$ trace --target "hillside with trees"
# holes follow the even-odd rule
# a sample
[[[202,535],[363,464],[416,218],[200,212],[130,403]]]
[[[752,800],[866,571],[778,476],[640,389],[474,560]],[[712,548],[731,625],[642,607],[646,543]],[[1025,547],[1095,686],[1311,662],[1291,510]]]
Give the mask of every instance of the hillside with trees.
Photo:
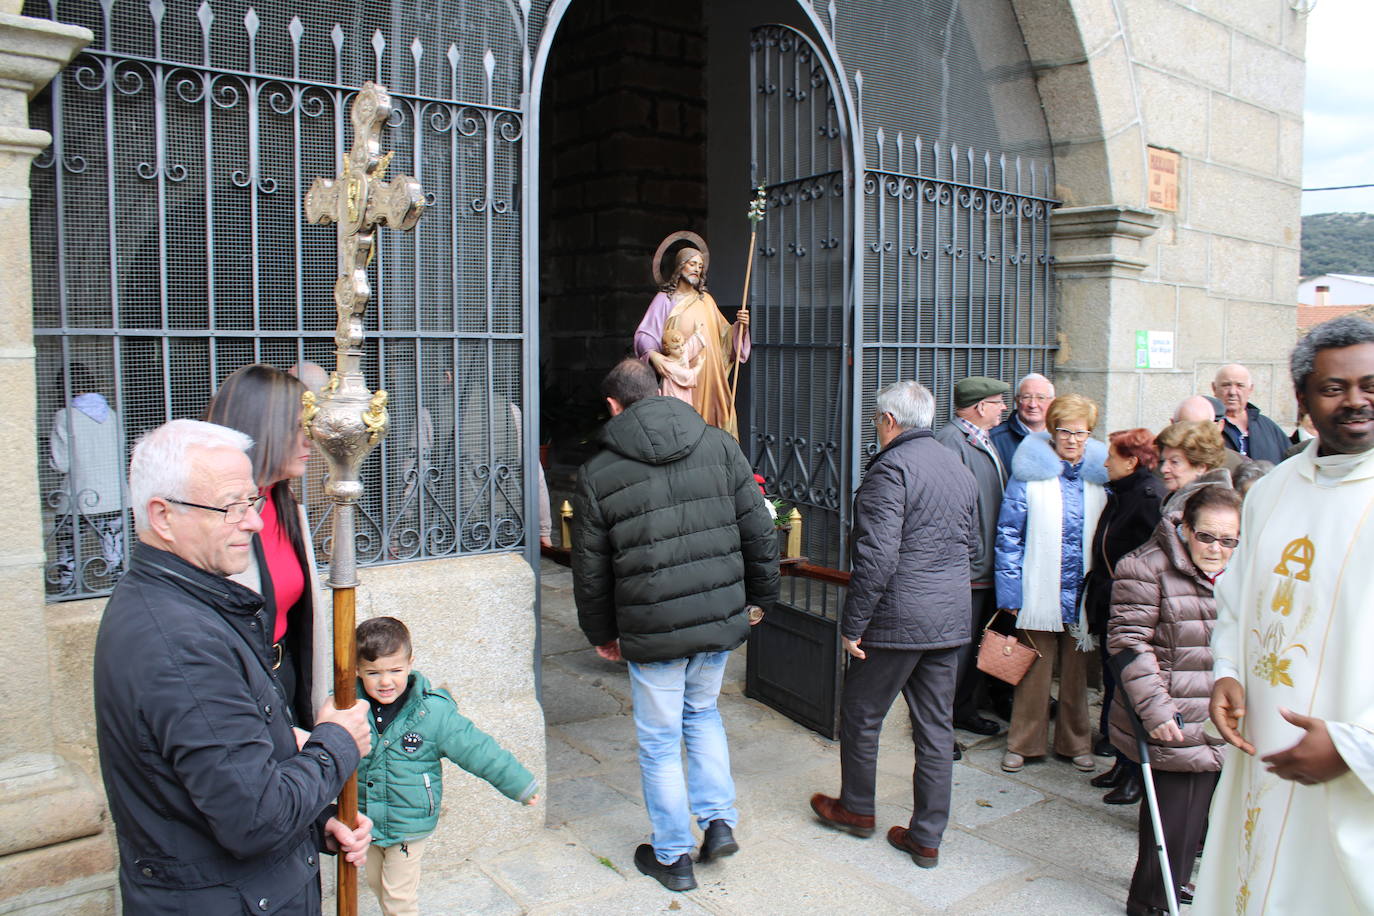
[[[1334,273],[1365,275],[1374,275],[1374,212],[1313,214],[1302,217],[1301,274],[1305,277]]]

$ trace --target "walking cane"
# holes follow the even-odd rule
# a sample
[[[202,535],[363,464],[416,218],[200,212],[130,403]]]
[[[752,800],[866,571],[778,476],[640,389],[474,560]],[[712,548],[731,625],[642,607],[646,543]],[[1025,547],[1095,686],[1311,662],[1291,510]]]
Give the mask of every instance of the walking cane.
[[[741,300],[741,308],[747,309],[753,261],[757,237],[757,225],[762,220],[766,207],[765,185],[759,185],[756,190],[756,195],[749,205],[748,217],[751,222],[751,233],[744,285]],[[732,416],[737,415],[736,394],[742,358],[743,330],[736,335],[734,343],[735,356],[734,373],[731,380],[730,401]]]
[[[1117,679],[1118,688],[1123,699],[1123,705],[1129,716],[1136,739],[1146,799],[1156,841],[1156,847],[1170,916],[1179,916],[1176,888],[1168,858],[1161,816],[1158,805],[1150,762],[1148,738],[1143,722],[1122,686],[1124,682],[1123,671],[1138,655],[1133,651],[1125,650],[1109,656],[1109,662]]]

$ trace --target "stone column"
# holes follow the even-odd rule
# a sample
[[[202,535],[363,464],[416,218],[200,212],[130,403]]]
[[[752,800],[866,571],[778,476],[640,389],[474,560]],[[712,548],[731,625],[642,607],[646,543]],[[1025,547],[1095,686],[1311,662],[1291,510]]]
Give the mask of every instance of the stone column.
[[[1141,252],[1142,242],[1156,232],[1160,218],[1154,211],[1116,205],[1059,208],[1053,212],[1051,227],[1060,318],[1056,375],[1060,389],[1088,395],[1101,405],[1100,432],[1118,428],[1126,417],[1135,417],[1134,328],[1154,327],[1140,313],[1149,306],[1140,274],[1148,265]]]
[[[42,578],[44,561],[35,440],[36,404],[32,324],[29,180],[31,162],[51,141],[50,134],[28,128],[27,104],[93,36],[87,29],[18,15],[19,0],[0,0],[0,266],[0,389],[6,396],[0,431],[8,446],[7,493],[0,506],[0,595],[0,643],[10,648],[10,662],[0,666],[0,696],[5,697],[6,713],[0,720],[0,911],[7,913],[113,913],[113,846],[106,835],[103,797],[87,772],[54,753],[53,708],[48,663],[49,649]]]

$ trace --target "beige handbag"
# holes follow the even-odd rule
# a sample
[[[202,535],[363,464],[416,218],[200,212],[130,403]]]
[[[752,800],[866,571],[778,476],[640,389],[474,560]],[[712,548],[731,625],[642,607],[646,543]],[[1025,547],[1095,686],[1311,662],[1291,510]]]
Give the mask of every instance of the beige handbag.
[[[990,629],[992,621],[1003,611],[999,609],[985,626],[978,649],[977,669],[1014,686],[1018,684],[1035,660],[1042,657],[1027,634],[1028,646],[1023,644],[1013,635],[1006,635]]]

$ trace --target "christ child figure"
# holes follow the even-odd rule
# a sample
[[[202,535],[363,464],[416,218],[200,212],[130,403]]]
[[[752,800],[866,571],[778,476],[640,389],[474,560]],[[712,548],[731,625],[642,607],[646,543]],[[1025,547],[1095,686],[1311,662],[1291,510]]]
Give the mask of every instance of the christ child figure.
[[[686,337],[673,321],[663,332],[661,351],[650,351],[648,356],[660,378],[660,395],[676,397],[692,405],[701,364],[701,355],[705,345],[700,333],[694,331],[690,337]]]

